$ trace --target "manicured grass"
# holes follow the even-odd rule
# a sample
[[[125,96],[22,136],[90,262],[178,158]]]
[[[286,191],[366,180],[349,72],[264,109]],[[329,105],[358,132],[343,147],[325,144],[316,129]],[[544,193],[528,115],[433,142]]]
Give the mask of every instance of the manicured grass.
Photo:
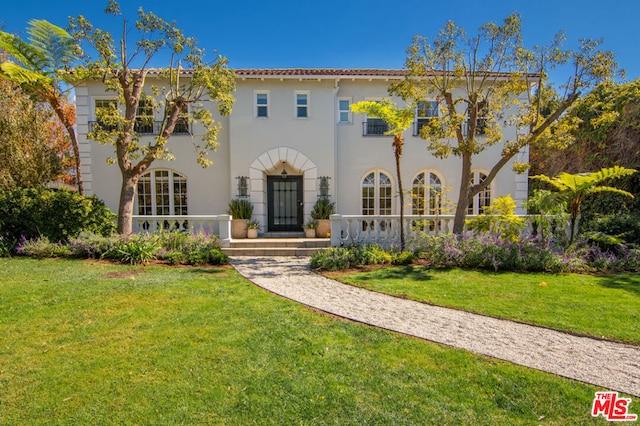
[[[66,260],[0,259],[0,424],[358,424],[563,424],[605,423],[602,417],[594,419],[589,415],[595,387],[458,350],[326,316],[254,287],[229,268],[193,268],[139,267]],[[637,412],[635,400],[630,411]]]
[[[335,273],[329,274],[341,281],[376,291],[434,304],[573,332],[640,344],[640,274],[632,273],[598,276],[574,274],[497,273],[454,269],[429,269],[419,266],[380,268],[366,272],[341,274]]]

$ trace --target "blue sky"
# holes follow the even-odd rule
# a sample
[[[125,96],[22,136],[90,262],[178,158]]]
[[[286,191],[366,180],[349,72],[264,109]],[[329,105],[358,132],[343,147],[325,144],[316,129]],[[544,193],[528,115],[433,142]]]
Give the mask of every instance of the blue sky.
[[[450,19],[471,32],[487,21],[499,21],[515,10],[523,16],[524,41],[526,45],[545,44],[561,29],[566,33],[568,46],[576,46],[578,38],[605,38],[605,47],[614,52],[621,67],[627,71],[627,81],[640,77],[640,0],[612,0],[605,2],[564,0],[507,0],[485,1],[454,0],[444,1],[410,0],[297,0],[227,1],[209,0],[180,1],[154,0],[120,1],[123,12],[132,22],[139,6],[177,24],[187,35],[196,37],[201,47],[212,53],[214,49],[228,57],[232,68],[403,68],[405,52],[415,34],[431,37]],[[66,26],[68,16],[84,15],[98,27],[111,30],[115,34],[121,31],[121,22],[102,13],[107,1],[97,0],[33,0],[29,1],[10,1],[0,9],[0,23],[6,32],[21,33],[31,18],[46,19],[57,25]]]

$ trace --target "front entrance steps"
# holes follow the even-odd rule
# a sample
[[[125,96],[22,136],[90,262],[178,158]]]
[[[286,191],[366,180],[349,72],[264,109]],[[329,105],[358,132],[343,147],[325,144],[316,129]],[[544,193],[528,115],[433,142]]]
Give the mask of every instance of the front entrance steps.
[[[330,239],[326,238],[315,238],[311,239],[303,238],[280,238],[273,236],[265,238],[249,239],[231,239],[229,248],[223,248],[222,251],[229,256],[310,256],[318,251],[326,249],[330,246]]]

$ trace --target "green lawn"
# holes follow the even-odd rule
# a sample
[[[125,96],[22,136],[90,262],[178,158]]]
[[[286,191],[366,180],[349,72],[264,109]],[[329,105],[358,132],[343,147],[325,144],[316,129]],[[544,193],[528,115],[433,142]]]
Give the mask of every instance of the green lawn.
[[[229,268],[211,269],[125,266],[72,260],[36,260],[0,258],[0,424],[216,424],[235,425],[258,424],[475,424],[604,424],[603,418],[592,419],[590,409],[596,387],[443,346],[323,315],[255,287]],[[630,412],[639,412],[634,400]]]
[[[636,273],[594,276],[590,275],[568,274],[499,273],[453,269],[429,269],[419,266],[380,268],[366,272],[330,275],[344,282],[372,290],[428,303],[520,321],[573,332],[640,344],[640,274]]]

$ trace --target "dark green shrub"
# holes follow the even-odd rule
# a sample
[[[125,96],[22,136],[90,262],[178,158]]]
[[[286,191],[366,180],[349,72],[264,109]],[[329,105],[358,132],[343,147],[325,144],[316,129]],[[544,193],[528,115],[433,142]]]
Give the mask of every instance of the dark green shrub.
[[[209,264],[214,265],[223,265],[228,263],[228,256],[219,249],[212,249],[209,251],[208,262]]]
[[[0,192],[0,237],[5,241],[18,241],[23,238],[29,240],[45,237],[50,241],[57,242],[67,242],[70,238],[75,237],[82,231],[89,231],[104,235],[109,235],[115,231],[115,215],[108,210],[103,202],[94,197],[83,196],[69,190],[21,189]]]
[[[173,250],[165,253],[157,257],[165,261],[170,265],[176,265],[187,264],[187,256],[180,251]]]

